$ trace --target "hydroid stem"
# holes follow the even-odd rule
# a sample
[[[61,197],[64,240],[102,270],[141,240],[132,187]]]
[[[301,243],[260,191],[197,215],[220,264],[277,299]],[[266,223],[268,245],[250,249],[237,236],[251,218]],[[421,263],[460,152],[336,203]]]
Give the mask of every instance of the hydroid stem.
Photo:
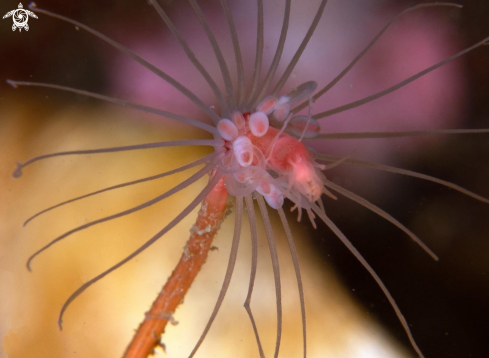
[[[146,313],[143,321],[136,332],[124,355],[124,358],[146,358],[151,354],[154,348],[160,345],[160,337],[163,333],[168,322],[172,322],[174,312],[183,299],[205,261],[213,239],[221,223],[225,216],[228,193],[224,185],[224,178],[222,178],[206,197],[203,202],[190,237],[179,262],[151,307],[150,311]]]

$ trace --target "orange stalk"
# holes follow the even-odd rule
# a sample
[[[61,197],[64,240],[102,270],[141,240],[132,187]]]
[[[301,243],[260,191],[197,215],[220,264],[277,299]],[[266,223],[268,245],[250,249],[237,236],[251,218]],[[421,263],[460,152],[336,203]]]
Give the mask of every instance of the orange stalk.
[[[213,239],[223,219],[227,207],[226,203],[228,194],[224,184],[224,178],[221,179],[204,200],[200,209],[190,237],[179,262],[154,302],[149,312],[145,313],[145,319],[140,325],[124,354],[124,358],[146,358],[160,343],[160,338],[168,322],[172,320],[172,315],[183,299],[205,261]]]

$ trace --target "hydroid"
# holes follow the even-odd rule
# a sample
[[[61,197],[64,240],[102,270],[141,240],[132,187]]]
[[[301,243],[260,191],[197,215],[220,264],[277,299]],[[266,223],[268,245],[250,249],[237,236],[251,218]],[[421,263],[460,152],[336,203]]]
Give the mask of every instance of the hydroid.
[[[203,76],[220,104],[220,110],[213,109],[186,87],[169,75],[130,50],[98,32],[76,21],[36,8],[39,13],[59,18],[89,32],[127,55],[160,77],[184,95],[208,117],[207,124],[180,115],[72,88],[49,84],[15,81],[8,81],[13,86],[38,86],[55,88],[121,104],[172,118],[201,129],[212,135],[214,139],[192,140],[185,142],[168,142],[82,151],[63,152],[37,157],[20,164],[15,173],[18,177],[22,168],[38,160],[53,156],[89,154],[177,145],[208,145],[214,147],[214,154],[201,160],[207,164],[195,174],[168,192],[134,208],[78,227],[56,238],[36,252],[30,260],[39,253],[75,232],[96,224],[142,209],[179,191],[200,179],[206,174],[210,174],[212,178],[199,195],[164,228],[125,259],[82,285],[67,301],[63,307],[61,314],[76,297],[91,285],[130,260],[151,245],[191,212],[211,191],[220,179],[224,176],[227,190],[238,201],[234,238],[238,241],[243,218],[243,199],[249,218],[252,238],[256,238],[253,222],[260,218],[251,210],[252,198],[256,198],[265,230],[273,265],[277,308],[277,334],[274,356],[279,356],[281,340],[281,277],[273,231],[265,202],[279,213],[289,243],[295,269],[301,305],[304,348],[303,356],[306,356],[307,338],[303,288],[297,254],[293,244],[292,234],[282,209],[284,198],[291,199],[300,216],[303,210],[313,225],[320,220],[342,241],[374,278],[381,288],[396,312],[417,354],[422,356],[406,320],[386,287],[367,262],[326,214],[328,205],[334,205],[335,192],[355,201],[399,227],[435,259],[436,255],[407,228],[381,209],[329,180],[321,171],[327,168],[319,161],[359,164],[346,156],[333,158],[322,154],[316,155],[306,147],[306,139],[329,139],[335,136],[346,138],[369,138],[412,135],[412,131],[395,133],[387,132],[320,134],[310,129],[322,125],[318,120],[362,105],[393,92],[450,61],[486,43],[488,39],[484,39],[472,46],[382,91],[333,109],[317,113],[315,109],[323,94],[338,82],[375,43],[388,28],[391,22],[372,41],[339,75],[316,93],[316,81],[307,81],[287,92],[282,90],[316,28],[327,2],[321,2],[308,30],[296,52],[280,76],[277,73],[287,37],[291,12],[291,1],[285,1],[282,26],[275,53],[268,69],[261,74],[264,30],[263,3],[257,2],[257,35],[255,64],[251,84],[245,74],[241,49],[232,16],[226,1],[221,2],[232,40],[237,79],[235,84],[225,57],[198,3],[189,1],[210,41],[220,69],[225,90],[221,90],[178,33],[161,7],[152,1],[157,11],[176,37],[190,60]],[[258,353],[264,355],[249,303],[257,264],[254,259],[246,308],[255,331]],[[458,5],[437,3],[410,8],[394,18],[428,6],[458,7]],[[222,302],[223,295],[218,301],[207,327],[196,348],[203,340]],[[233,267],[238,244],[232,250],[229,268]],[[221,292],[226,292],[232,275],[227,275]],[[443,134],[444,130],[433,130],[422,134]],[[323,192],[329,195],[325,204],[320,197]],[[488,201],[476,194],[470,193],[471,197]],[[296,124],[295,131],[287,130],[290,124]],[[130,183],[124,183],[103,190],[110,190]],[[458,188],[455,184],[442,182],[453,188]],[[275,75],[280,78],[273,88]],[[303,110],[301,117],[293,116]],[[478,133],[488,132],[481,129]]]

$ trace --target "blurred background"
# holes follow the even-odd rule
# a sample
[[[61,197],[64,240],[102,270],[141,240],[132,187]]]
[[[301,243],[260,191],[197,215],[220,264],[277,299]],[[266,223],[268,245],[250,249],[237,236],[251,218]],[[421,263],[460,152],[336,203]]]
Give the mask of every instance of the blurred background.
[[[123,98],[205,120],[199,110],[161,80],[100,41],[70,25],[38,13],[38,19],[29,19],[29,32],[11,32],[12,19],[0,21],[0,270],[1,274],[0,327],[4,347],[0,357],[118,357],[178,259],[195,216],[191,216],[146,253],[86,291],[66,312],[64,332],[57,331],[56,320],[63,301],[81,284],[124,257],[166,224],[202,187],[204,180],[178,194],[170,202],[76,235],[46,251],[33,262],[33,273],[29,274],[24,265],[28,256],[57,236],[78,225],[141,203],[188,177],[184,174],[137,188],[130,188],[56,210],[22,228],[23,221],[43,208],[83,193],[174,168],[206,153],[195,148],[54,159],[28,167],[19,181],[10,177],[16,161],[24,161],[33,156],[55,151],[115,146],[179,138],[200,138],[205,134],[161,118],[113,106],[78,95],[39,88],[12,88],[3,80],[10,79],[58,84]],[[328,178],[373,202],[405,224],[441,257],[437,264],[395,227],[346,199],[325,200],[327,212],[378,273],[398,303],[426,357],[487,357],[489,270],[489,206],[447,188],[415,179],[344,166],[327,173]],[[370,276],[324,225],[315,230],[304,220],[294,228],[300,252],[308,307],[311,357],[395,357],[414,356],[402,328],[389,304]],[[404,16],[335,88],[314,105],[317,112],[361,98],[393,84],[488,36],[489,3],[480,1],[460,1],[464,9],[429,8]],[[488,48],[481,48],[393,94],[372,103],[321,121],[323,131],[411,130],[441,128],[489,128],[489,97]],[[399,139],[311,142],[319,151],[342,156],[356,150],[355,156],[439,177],[489,198],[488,175],[489,142],[487,134]],[[216,105],[205,83],[198,77],[152,7],[145,1],[67,2],[44,0],[36,5],[81,21],[135,50],[192,89],[209,105]],[[408,1],[330,1],[318,29],[286,87],[315,79],[322,87],[341,71],[395,13],[418,2]],[[230,218],[216,240],[219,251],[213,252],[176,317],[180,324],[169,328],[163,337],[170,357],[187,355],[205,323],[222,282],[233,224]],[[222,312],[202,349],[201,356],[253,356],[257,352],[249,324],[236,327],[236,322],[248,322],[242,306],[246,293],[249,268],[249,245],[245,231],[235,278]],[[300,315],[285,241],[278,237],[285,290],[285,334],[281,357],[300,357]],[[161,1],[194,50],[221,84],[216,61],[186,1]],[[274,303],[271,271],[264,242],[254,303],[267,350],[272,353],[274,334]],[[247,74],[251,74],[254,55],[255,5],[230,0],[245,58]],[[293,2],[290,32],[280,67],[283,71],[301,40],[319,1]],[[274,53],[283,15],[283,2],[266,2],[266,45],[263,63],[269,63]],[[232,48],[218,1],[199,1],[208,18],[232,64]],[[3,14],[18,7],[16,2],[1,3]]]

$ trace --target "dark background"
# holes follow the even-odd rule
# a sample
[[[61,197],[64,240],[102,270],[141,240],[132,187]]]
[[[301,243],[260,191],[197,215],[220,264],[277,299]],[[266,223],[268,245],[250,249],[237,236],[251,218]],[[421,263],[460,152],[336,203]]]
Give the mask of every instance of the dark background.
[[[415,339],[426,357],[489,357],[488,331],[489,307],[489,206],[443,187],[417,179],[400,177],[397,182],[398,188],[384,195],[356,189],[356,193],[372,201],[406,225],[440,254],[440,262],[435,263],[397,229],[376,216],[345,200],[329,208],[329,214],[381,277],[396,300],[411,326]],[[453,182],[482,195],[489,197],[488,177],[489,140],[486,135],[476,136],[454,136],[446,143],[413,156],[401,158],[403,164],[397,166]],[[363,303],[369,312],[409,347],[409,343],[402,328],[382,292],[375,285],[369,275],[326,227],[315,232],[311,229],[311,235],[316,236],[313,242],[333,266],[346,285],[355,291],[354,296]],[[465,56],[469,85],[469,114],[465,119],[465,128],[487,128],[489,123],[489,53],[485,47]],[[457,1],[464,6],[457,21],[467,44],[475,43],[489,34],[489,24],[482,14],[489,14],[489,1]]]

